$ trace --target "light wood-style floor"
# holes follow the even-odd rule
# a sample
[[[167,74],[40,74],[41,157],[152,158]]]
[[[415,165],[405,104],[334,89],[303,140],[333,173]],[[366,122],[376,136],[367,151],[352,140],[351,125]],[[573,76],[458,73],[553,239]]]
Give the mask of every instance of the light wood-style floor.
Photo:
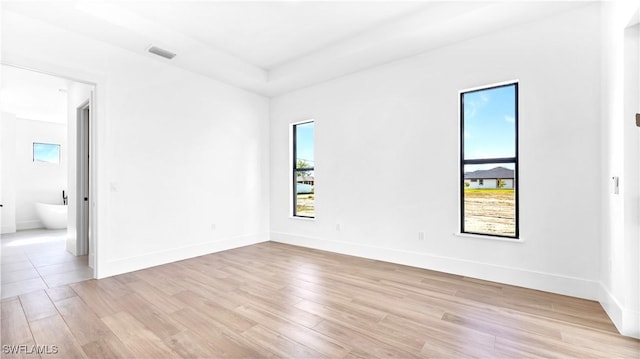
[[[598,303],[584,300],[414,268],[269,242],[187,260],[100,280],[92,280],[41,290],[2,300],[2,331],[3,357],[21,356],[6,354],[7,345],[24,345],[21,355],[36,349],[49,351],[41,358],[113,358],[165,358],[176,357],[199,358],[455,358],[468,357],[493,358],[639,358],[640,341],[620,336]]]

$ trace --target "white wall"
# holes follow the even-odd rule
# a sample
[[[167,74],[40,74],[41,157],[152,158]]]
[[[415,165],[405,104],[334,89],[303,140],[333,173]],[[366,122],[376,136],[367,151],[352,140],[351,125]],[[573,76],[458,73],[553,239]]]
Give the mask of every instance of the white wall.
[[[593,299],[598,297],[600,212],[599,121],[600,45],[599,8],[598,4],[460,43],[273,98],[271,109],[271,220],[272,240],[384,260]],[[522,241],[518,243],[456,236],[459,227],[458,186],[458,90],[515,79],[520,80],[520,228]],[[316,220],[290,219],[288,123],[315,118],[316,170]],[[354,176],[368,179],[356,186],[352,182]],[[418,232],[425,232],[425,240],[418,241]]]
[[[601,270],[600,277],[602,286],[601,303],[620,331],[626,335],[640,337],[640,250],[637,243],[640,239],[639,224],[640,212],[638,201],[640,193],[640,143],[639,130],[635,125],[634,114],[640,112],[640,40],[638,25],[630,26],[640,21],[639,5],[633,2],[615,1],[603,5],[602,94],[602,146],[603,183],[601,188],[602,198]],[[619,177],[620,189],[618,194],[611,193],[610,182],[612,177]]]
[[[67,170],[67,161],[66,154],[67,150],[66,125],[18,118],[5,113],[3,117],[3,139],[2,143],[3,163],[3,196],[8,198],[3,211],[7,217],[3,219],[4,234],[26,229],[43,228],[36,212],[35,205],[38,202],[54,204],[62,204],[62,191],[66,190]],[[59,144],[61,156],[59,164],[33,161],[33,142]]]
[[[16,116],[2,111],[0,122],[0,147],[1,151],[0,158],[0,188],[1,202],[3,206],[1,210],[2,215],[1,220],[1,234],[16,232],[16,196],[15,183],[16,179],[15,148]]]
[[[93,135],[95,183],[92,208],[97,217],[92,226],[97,241],[96,276],[102,277],[257,242],[268,240],[269,202],[269,154],[268,99],[174,67],[161,61],[120,49],[4,10],[3,15],[3,62],[96,83]]]
[[[132,85],[127,77],[114,78],[113,86],[124,90],[110,93],[111,100],[108,132],[110,149],[111,233],[110,240],[115,242],[106,249],[109,258],[130,258],[133,253],[139,253],[140,259],[131,259],[133,265],[144,261],[143,254],[151,253],[156,256],[174,258],[168,250],[181,251],[187,256],[208,253],[215,249],[268,240],[268,152],[268,101],[264,98],[218,84],[208,79],[185,72],[167,70],[160,76],[154,73],[147,73],[146,80]]]

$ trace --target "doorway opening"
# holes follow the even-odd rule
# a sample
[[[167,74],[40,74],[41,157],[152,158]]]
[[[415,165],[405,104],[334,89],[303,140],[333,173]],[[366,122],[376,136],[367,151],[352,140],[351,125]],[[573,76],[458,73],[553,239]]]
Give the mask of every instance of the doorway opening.
[[[95,84],[2,64],[2,98],[0,124],[0,212],[0,248],[3,298],[67,284],[95,277],[95,246],[90,245],[94,215],[91,211],[92,178],[90,174],[94,165],[90,156],[93,123],[92,108]]]

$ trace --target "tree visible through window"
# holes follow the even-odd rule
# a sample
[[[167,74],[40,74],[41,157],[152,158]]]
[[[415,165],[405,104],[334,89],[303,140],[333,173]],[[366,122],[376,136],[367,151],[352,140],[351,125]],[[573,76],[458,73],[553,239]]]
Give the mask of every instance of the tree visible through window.
[[[293,216],[315,218],[315,189],[314,166],[314,121],[307,121],[309,122],[300,123],[293,125],[293,204]]]
[[[507,84],[468,91],[460,93],[461,135],[461,232],[497,236],[519,238],[518,216],[518,192],[517,188],[518,160],[518,83]]]

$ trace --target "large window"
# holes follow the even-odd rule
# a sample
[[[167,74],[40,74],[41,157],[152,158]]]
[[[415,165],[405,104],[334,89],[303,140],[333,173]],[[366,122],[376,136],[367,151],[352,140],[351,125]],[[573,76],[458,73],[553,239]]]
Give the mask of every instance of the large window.
[[[461,232],[504,237],[519,238],[518,213],[518,83],[510,83],[500,85],[460,92],[461,140],[460,182],[461,190]]]
[[[315,218],[315,190],[314,167],[314,121],[308,121],[292,125],[293,147],[293,156],[292,160],[293,172],[293,177],[292,181],[293,185],[293,216]]]

